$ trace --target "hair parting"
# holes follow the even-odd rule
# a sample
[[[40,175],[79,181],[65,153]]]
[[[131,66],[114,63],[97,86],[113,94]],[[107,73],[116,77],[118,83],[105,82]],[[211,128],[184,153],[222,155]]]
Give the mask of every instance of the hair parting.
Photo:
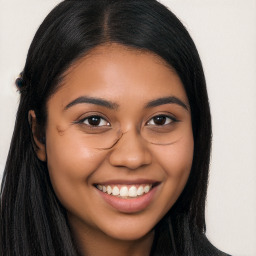
[[[207,256],[225,255],[216,249],[206,238],[205,209],[212,135],[210,110],[202,65],[196,48],[187,30],[173,13],[157,1],[151,0],[74,0],[66,0],[57,5],[45,19],[37,31],[29,49],[25,66],[20,78],[17,79],[16,84],[20,92],[20,101],[16,117],[16,121],[1,188],[0,222],[1,226],[0,239],[0,254],[7,256],[61,255],[66,256],[79,256],[78,252],[74,243],[67,219],[65,210],[57,198],[52,188],[46,163],[38,160],[28,117],[29,110],[34,110],[37,119],[38,133],[43,137],[47,121],[47,112],[46,105],[47,101],[61,85],[61,81],[65,78],[65,72],[80,59],[90,53],[93,48],[100,45],[110,43],[117,43],[128,47],[150,52],[160,56],[179,76],[184,86],[190,104],[194,142],[194,157],[190,176],[184,190],[174,205],[155,228],[155,237],[151,254],[159,256],[175,256],[179,255],[194,256]]]

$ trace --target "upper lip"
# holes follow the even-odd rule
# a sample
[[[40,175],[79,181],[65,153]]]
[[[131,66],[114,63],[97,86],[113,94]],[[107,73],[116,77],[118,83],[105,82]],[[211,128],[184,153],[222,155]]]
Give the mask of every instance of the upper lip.
[[[110,180],[94,183],[96,186],[97,184],[104,185],[115,185],[113,184],[125,185],[142,184],[156,184],[160,183],[160,182],[156,180],[146,179],[127,180],[119,179],[113,179],[115,180]]]

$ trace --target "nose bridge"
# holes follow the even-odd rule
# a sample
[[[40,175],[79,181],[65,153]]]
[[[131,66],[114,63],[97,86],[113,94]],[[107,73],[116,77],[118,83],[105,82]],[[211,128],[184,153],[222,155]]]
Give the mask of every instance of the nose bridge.
[[[144,140],[136,129],[132,129],[128,131],[123,133],[123,134],[119,140],[114,147],[110,155],[110,162],[112,165],[122,167],[126,167],[130,169],[136,169],[142,166],[150,164],[152,159],[151,154],[147,145],[146,141]]]

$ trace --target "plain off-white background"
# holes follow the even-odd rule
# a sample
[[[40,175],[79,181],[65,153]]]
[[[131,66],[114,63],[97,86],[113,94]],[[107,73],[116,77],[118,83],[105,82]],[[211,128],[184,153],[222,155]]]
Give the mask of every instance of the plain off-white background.
[[[228,253],[239,256],[256,256],[256,250],[256,0],[162,0],[181,20],[187,28],[195,42],[199,51],[205,71],[211,107],[213,124],[213,146],[206,214],[207,228],[207,236],[215,246]],[[56,0],[0,0],[0,178],[2,175],[14,125],[15,117],[19,96],[14,85],[15,78],[23,68],[28,48],[36,30],[49,11],[60,1]]]

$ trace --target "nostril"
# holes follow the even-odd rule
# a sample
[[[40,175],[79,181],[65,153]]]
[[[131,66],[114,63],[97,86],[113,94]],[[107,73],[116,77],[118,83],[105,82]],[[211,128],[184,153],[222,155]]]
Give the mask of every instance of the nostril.
[[[140,149],[133,147],[129,147],[124,145],[121,147],[116,147],[112,149],[114,150],[110,153],[109,160],[111,165],[118,167],[126,167],[130,169],[136,169],[145,165],[147,165],[151,164],[152,157],[151,156],[150,152],[147,152],[147,149],[141,148]]]

